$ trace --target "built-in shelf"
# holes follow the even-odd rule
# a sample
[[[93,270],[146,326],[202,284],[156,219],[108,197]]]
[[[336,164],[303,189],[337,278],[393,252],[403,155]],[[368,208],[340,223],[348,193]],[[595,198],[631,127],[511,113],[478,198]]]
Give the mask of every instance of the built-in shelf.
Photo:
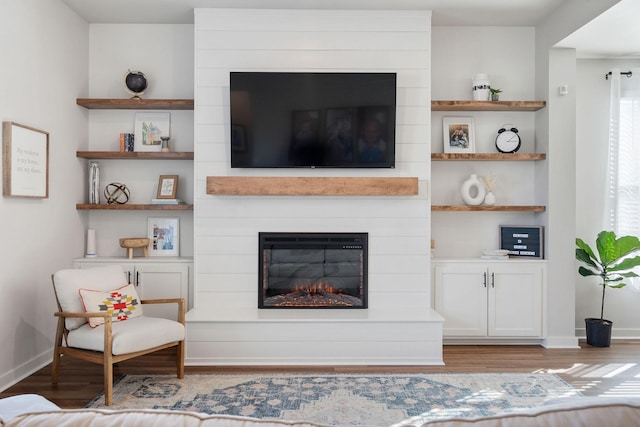
[[[191,204],[165,205],[151,204],[76,204],[76,209],[79,210],[149,210],[172,211],[186,211],[193,210],[193,205]]]
[[[531,161],[546,160],[546,154],[542,153],[476,153],[472,154],[462,153],[432,153],[430,158],[434,161],[463,160],[478,161],[478,160],[495,161]]]
[[[119,99],[80,98],[75,101],[79,105],[89,109],[120,109],[147,110],[151,109],[156,110],[194,110],[194,99],[143,99],[139,98]]]
[[[472,206],[466,205],[431,205],[431,212],[456,212],[479,211],[504,212],[543,212],[547,209],[545,206],[533,205],[495,205],[491,206],[485,205]]]
[[[126,152],[104,151],[77,151],[75,155],[79,158],[92,159],[128,159],[151,160],[194,160],[194,152]]]
[[[251,177],[229,176],[207,176],[206,194],[215,195],[276,195],[299,196],[393,196],[418,195],[418,177]]]
[[[546,107],[546,101],[465,101],[443,100],[435,100],[431,102],[431,110],[434,111],[536,111]]]

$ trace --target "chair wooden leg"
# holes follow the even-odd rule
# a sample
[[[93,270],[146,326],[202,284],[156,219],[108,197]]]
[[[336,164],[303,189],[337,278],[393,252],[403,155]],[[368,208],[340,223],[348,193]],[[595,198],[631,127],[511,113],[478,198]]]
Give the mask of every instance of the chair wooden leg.
[[[177,357],[177,378],[181,379],[184,378],[184,366],[185,348],[185,344],[184,340],[182,341],[181,341],[177,347],[176,355]]]
[[[54,350],[52,366],[52,382],[53,384],[57,384],[59,379],[60,361],[60,355],[58,345],[54,346]]]
[[[109,359],[108,364],[106,360],[103,367],[104,369],[104,386],[105,406],[111,406],[113,402],[113,365]]]
[[[60,363],[60,349],[62,345],[62,341],[64,330],[64,319],[61,317],[59,317],[57,326],[52,366],[52,383],[57,384],[59,379]]]

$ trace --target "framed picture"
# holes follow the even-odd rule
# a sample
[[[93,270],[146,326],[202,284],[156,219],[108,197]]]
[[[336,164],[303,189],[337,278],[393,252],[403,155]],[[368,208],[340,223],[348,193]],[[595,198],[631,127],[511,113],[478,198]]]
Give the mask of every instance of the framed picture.
[[[177,194],[178,182],[178,175],[160,175],[159,179],[156,198],[161,199],[175,199]]]
[[[500,248],[509,251],[509,256],[535,258],[544,259],[544,226],[508,226],[500,225]]]
[[[3,195],[11,197],[48,198],[49,138],[48,132],[12,122],[3,122]]]
[[[136,113],[135,120],[134,151],[141,152],[161,152],[161,137],[165,136],[170,137],[170,113],[166,112],[158,112],[154,113]]]
[[[475,145],[474,122],[472,117],[443,117],[443,133],[444,153],[475,153]]]
[[[179,256],[179,218],[148,218],[148,237],[150,241],[149,252],[149,256]]]

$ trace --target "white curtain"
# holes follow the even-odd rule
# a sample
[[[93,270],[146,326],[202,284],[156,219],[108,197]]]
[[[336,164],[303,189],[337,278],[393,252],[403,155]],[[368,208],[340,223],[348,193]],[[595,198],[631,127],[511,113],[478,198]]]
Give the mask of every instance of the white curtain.
[[[607,194],[605,205],[606,211],[604,229],[613,230],[618,236],[625,235],[631,235],[640,236],[640,69],[631,69],[632,76],[621,75],[619,69],[613,69],[609,78],[611,86],[610,95],[610,107]]]

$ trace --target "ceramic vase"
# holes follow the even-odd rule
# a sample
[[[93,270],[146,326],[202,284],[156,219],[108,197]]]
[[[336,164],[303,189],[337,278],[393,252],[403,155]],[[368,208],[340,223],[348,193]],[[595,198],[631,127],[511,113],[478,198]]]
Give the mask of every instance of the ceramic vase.
[[[490,97],[490,82],[489,78],[487,74],[477,74],[472,77],[473,85],[472,83],[473,95],[473,99],[476,101],[489,101]]]
[[[495,205],[496,201],[495,196],[492,192],[493,191],[488,191],[485,196],[484,200],[484,204],[487,205]]]
[[[474,206],[482,204],[485,198],[486,192],[485,187],[476,174],[472,174],[468,179],[463,182],[461,189],[461,195],[463,200],[465,204]]]

